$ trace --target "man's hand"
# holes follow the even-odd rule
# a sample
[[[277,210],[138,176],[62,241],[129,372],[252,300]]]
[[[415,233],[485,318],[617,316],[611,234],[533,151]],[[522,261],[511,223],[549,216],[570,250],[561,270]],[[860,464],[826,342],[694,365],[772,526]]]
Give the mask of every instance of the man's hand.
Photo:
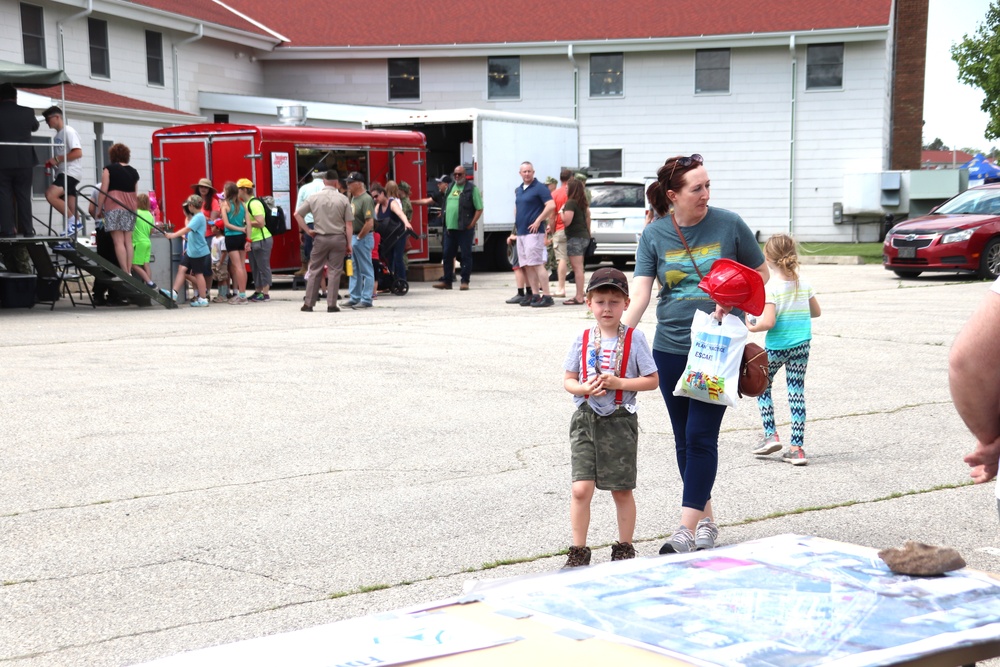
[[[998,475],[998,461],[1000,461],[1000,438],[990,443],[986,444],[978,442],[975,450],[963,459],[973,470],[970,475],[976,484],[988,482]]]
[[[538,232],[541,225],[541,220],[536,220],[533,224],[528,227],[528,231],[533,234]]]

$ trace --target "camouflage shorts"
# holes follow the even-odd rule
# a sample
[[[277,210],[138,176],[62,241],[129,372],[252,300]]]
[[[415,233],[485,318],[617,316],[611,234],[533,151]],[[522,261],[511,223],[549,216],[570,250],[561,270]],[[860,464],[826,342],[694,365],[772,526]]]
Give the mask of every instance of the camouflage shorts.
[[[597,416],[585,402],[572,416],[570,430],[572,481],[593,480],[598,489],[615,491],[635,489],[636,484],[637,464],[638,416],[620,407],[611,415],[606,417]]]

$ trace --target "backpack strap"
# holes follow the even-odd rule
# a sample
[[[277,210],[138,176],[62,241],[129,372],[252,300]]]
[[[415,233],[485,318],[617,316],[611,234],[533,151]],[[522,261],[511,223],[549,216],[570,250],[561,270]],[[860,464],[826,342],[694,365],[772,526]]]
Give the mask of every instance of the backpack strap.
[[[584,331],[582,338],[582,346],[581,344],[582,352],[581,367],[582,373],[582,382],[586,384],[587,378],[587,355],[589,335],[590,330],[589,328]],[[584,398],[589,400],[589,395],[585,395]]]
[[[622,354],[621,369],[622,375],[619,377],[625,377],[627,374],[627,367],[629,359],[632,336],[634,329],[631,327],[626,330]],[[622,404],[623,400],[623,391],[620,389],[616,391],[615,398],[615,405],[617,406]]]

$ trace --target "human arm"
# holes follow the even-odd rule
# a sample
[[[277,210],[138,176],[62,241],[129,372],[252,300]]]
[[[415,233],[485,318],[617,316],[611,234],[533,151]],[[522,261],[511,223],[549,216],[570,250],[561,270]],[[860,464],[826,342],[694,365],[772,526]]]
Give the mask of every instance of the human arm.
[[[100,213],[102,213],[106,198],[106,194],[108,191],[110,180],[110,173],[106,167],[102,172],[102,177],[100,189],[96,204],[92,201],[89,207],[89,212],[92,218],[98,218]]]
[[[168,232],[164,234],[166,238],[171,239],[175,239],[180,237],[184,237],[192,229],[188,226],[186,226],[179,230],[172,232]]]
[[[390,200],[390,210],[394,212],[408,230],[412,231],[413,227],[409,220],[403,211],[400,203],[397,199]]]
[[[650,276],[637,276],[633,279],[630,291],[630,301],[628,307],[624,313],[621,321],[628,327],[636,327],[649,303],[651,296],[654,278]]]
[[[424,198],[420,199],[411,199],[410,202],[413,205],[431,205],[435,203],[434,199],[430,198]]]
[[[976,449],[963,460],[974,469],[970,476],[979,484],[996,477],[1000,458],[1000,338],[995,334],[1000,325],[1000,294],[991,291],[957,336],[949,354],[949,384],[953,402],[957,411],[977,441]]]
[[[756,317],[756,324],[751,324],[749,320],[754,316],[747,314],[746,316],[747,322],[746,322],[748,330],[752,332],[758,332],[767,331],[773,328],[776,322],[776,307],[773,302],[765,303],[764,309],[761,315]]]
[[[247,214],[247,219],[250,226],[263,229],[265,226],[265,217],[263,209],[264,203],[258,199],[252,199],[246,203]],[[260,212],[256,213],[252,212],[255,209]]]
[[[607,392],[603,385],[605,376],[599,375],[589,378],[588,381],[583,383],[579,381],[578,373],[571,371],[566,371],[564,377],[564,388],[570,393],[576,396],[588,396],[601,397]]]
[[[293,214],[293,215],[302,233],[314,238],[316,233],[315,230],[309,228],[305,221],[304,216],[300,213],[305,209],[301,208]]]
[[[809,299],[810,317],[815,318],[821,316],[821,309],[817,299],[814,295]]]
[[[562,218],[563,222],[563,230],[567,229],[572,223],[574,219],[575,215],[575,209],[568,209],[564,207],[561,213]]]
[[[537,233],[539,230],[542,223],[550,217],[554,211],[554,203],[550,198],[546,203],[541,213],[532,224],[528,228],[529,233]]]
[[[650,375],[633,378],[618,378],[614,374],[606,373],[600,375],[602,382],[601,387],[606,390],[619,390],[632,392],[647,391],[657,389],[659,385],[658,373],[655,372]]]
[[[476,209],[472,220],[468,228],[469,229],[474,229],[482,215],[483,207],[482,196],[480,190],[473,185],[473,200],[474,208]]]

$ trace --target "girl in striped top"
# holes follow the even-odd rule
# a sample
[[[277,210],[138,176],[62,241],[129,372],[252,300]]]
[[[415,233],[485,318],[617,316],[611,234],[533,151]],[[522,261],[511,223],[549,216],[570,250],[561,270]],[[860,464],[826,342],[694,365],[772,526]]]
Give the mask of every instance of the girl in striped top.
[[[757,400],[765,435],[753,451],[754,455],[767,455],[782,449],[776,429],[770,382],[781,367],[785,366],[791,421],[791,442],[781,459],[794,465],[806,465],[808,461],[803,447],[806,416],[804,381],[809,359],[811,335],[811,319],[821,315],[821,309],[812,287],[798,276],[799,262],[794,239],[786,234],[778,234],[771,237],[765,245],[764,253],[771,277],[767,284],[764,310],[760,317],[747,316],[748,329],[753,332],[767,331],[765,343],[769,366],[769,387]]]

